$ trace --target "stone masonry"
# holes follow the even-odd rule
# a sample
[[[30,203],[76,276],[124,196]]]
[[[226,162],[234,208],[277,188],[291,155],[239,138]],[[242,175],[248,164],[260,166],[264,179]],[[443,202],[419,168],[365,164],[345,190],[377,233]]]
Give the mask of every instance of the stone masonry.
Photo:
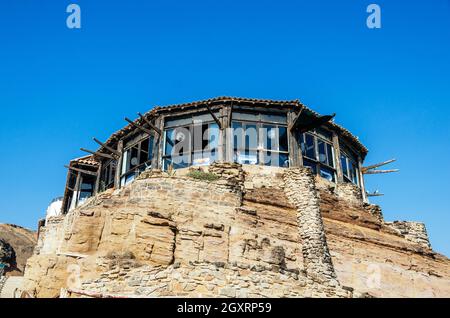
[[[298,224],[303,246],[303,256],[305,268],[308,275],[321,283],[334,285],[338,284],[326,240],[324,228],[320,211],[320,205],[318,192],[315,186],[314,176],[312,172],[309,168],[297,168],[293,169],[288,169],[284,175],[286,197],[297,207],[297,216]]]
[[[424,238],[425,232],[416,227],[401,227],[383,222],[381,211],[356,199],[354,188],[340,191],[340,185],[323,184],[306,168],[287,169],[270,167],[217,163],[200,170],[218,176],[211,181],[191,177],[188,169],[171,174],[155,170],[148,170],[132,183],[118,190],[109,190],[90,199],[83,205],[63,216],[49,219],[41,233],[34,255],[28,260],[22,290],[37,297],[162,297],[175,296],[198,297],[359,297],[367,295],[383,296],[450,295],[450,263],[447,258],[434,252],[420,240],[411,240],[412,236]],[[373,281],[374,266],[378,284],[368,284]],[[413,282],[413,288],[405,289],[406,282]],[[348,193],[350,200],[342,193]]]

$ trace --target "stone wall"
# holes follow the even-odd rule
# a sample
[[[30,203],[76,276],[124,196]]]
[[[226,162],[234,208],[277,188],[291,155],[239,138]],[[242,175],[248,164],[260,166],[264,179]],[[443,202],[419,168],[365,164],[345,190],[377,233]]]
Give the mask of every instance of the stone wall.
[[[119,295],[127,297],[164,297],[168,296],[183,297],[238,297],[242,298],[253,297],[351,297],[352,293],[347,290],[327,287],[314,281],[302,273],[281,270],[277,271],[261,267],[237,266],[230,264],[222,265],[210,263],[201,263],[193,262],[185,266],[151,267],[147,266],[135,268],[128,265],[116,265],[96,279],[83,282],[81,286],[81,290],[110,295]]]
[[[302,239],[304,265],[308,276],[312,277],[321,283],[325,284],[338,285],[336,277],[327,244],[320,209],[319,195],[315,185],[314,176],[312,172],[309,168],[296,168],[294,169],[287,169],[284,175],[286,195],[288,199],[297,209],[297,217],[301,239]]]
[[[379,208],[355,200],[354,191],[339,191],[338,186],[314,178],[309,169],[288,169],[219,163],[203,169],[218,176],[218,180],[206,181],[189,177],[189,169],[179,170],[171,175],[155,170],[146,171],[136,180],[120,190],[109,190],[90,199],[83,205],[63,217],[50,219],[43,230],[34,255],[28,260],[23,288],[39,297],[56,297],[64,287],[73,296],[92,293],[135,297],[139,296],[240,297],[292,296],[299,297],[357,297],[367,293],[378,296],[405,295],[402,289],[405,285],[404,274],[414,278],[417,295],[425,293],[425,282],[436,285],[431,294],[435,296],[450,294],[443,286],[448,282],[449,262],[422,245],[409,240],[397,230],[383,222]],[[373,264],[382,266],[382,288],[390,288],[390,293],[366,287],[373,274],[365,268]],[[386,267],[390,259],[395,259],[395,264]]]
[[[386,226],[387,225],[397,230],[408,240],[415,243],[419,244],[424,247],[431,248],[431,246],[426,229],[425,224],[419,222],[397,221],[392,222],[386,222]]]

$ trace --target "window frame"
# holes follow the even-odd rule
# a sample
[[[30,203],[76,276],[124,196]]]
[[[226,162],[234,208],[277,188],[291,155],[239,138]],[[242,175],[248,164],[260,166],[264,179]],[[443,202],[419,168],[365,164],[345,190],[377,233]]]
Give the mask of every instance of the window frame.
[[[301,154],[304,166],[310,167],[314,174],[319,175],[323,178],[331,182],[337,183],[337,164],[339,164],[336,159],[335,148],[332,139],[330,140],[322,136],[322,134],[314,129],[300,134],[299,139],[300,156]],[[307,134],[313,138],[314,148],[314,152],[315,158],[312,158],[303,153],[302,143],[306,143],[306,138]],[[320,160],[319,141],[323,143],[326,157],[325,163]],[[330,170],[332,173],[332,181],[322,175],[322,170],[328,173],[328,172],[324,170]],[[331,135],[333,133],[322,127],[321,126],[319,130]],[[333,165],[331,167],[329,164],[330,157],[329,151],[331,148],[331,161]],[[305,161],[309,163],[305,166]]]
[[[232,157],[233,162],[238,162],[235,158],[235,151],[256,152],[257,161],[255,165],[264,165],[273,166],[265,163],[265,156],[269,153],[276,153],[286,155],[288,164],[287,167],[290,166],[290,139],[288,134],[287,115],[286,113],[270,112],[263,112],[253,113],[240,110],[236,110],[233,114],[245,114],[253,116],[248,119],[232,118],[230,125],[232,129],[232,133],[233,145],[227,145],[227,147],[232,147],[233,159]],[[264,133],[265,126],[269,126],[276,129],[281,130],[278,128],[284,128],[286,131],[286,139],[287,151],[279,150],[280,146],[278,143],[278,149],[267,149],[265,139],[267,137]],[[255,126],[257,138],[256,143],[256,148],[246,148],[245,137],[246,139],[247,133],[245,135],[246,127],[250,125]],[[235,134],[234,131],[233,123],[239,123],[244,132],[242,136],[241,145],[244,148],[238,148],[234,143]],[[277,115],[286,119],[284,123],[276,121],[264,120],[264,116],[269,116],[271,115]],[[286,167],[282,165],[275,165],[278,167]],[[278,135],[278,139],[280,142],[280,135]]]
[[[181,157],[188,156],[188,161],[185,166],[178,168],[186,168],[192,166],[201,166],[205,164],[194,164],[195,156],[199,154],[203,157],[204,152],[205,153],[215,154],[210,156],[213,160],[217,160],[217,156],[220,148],[220,129],[214,119],[209,112],[201,112],[188,115],[189,116],[177,116],[169,117],[165,118],[165,122],[163,136],[162,152],[161,161],[163,170],[166,170],[166,164],[172,162],[173,155],[166,153],[168,131],[184,128],[189,131],[189,149],[184,149],[183,155],[174,157]],[[194,134],[198,126],[202,126],[202,145],[201,149],[196,149],[194,142]],[[213,129],[217,130],[217,138],[214,148],[210,148],[211,132],[211,125],[217,126]],[[203,148],[203,126],[208,125],[207,131],[209,132],[208,139],[208,144]],[[185,119],[189,121],[181,125],[166,125],[166,123],[172,121],[181,120]],[[201,120],[200,117],[211,117],[206,120]],[[217,116],[219,112],[212,112]]]
[[[124,148],[123,153],[121,160],[120,183],[121,186],[123,186],[134,180],[138,175],[150,167],[153,157],[153,152],[154,135],[144,135],[131,143]],[[137,146],[137,165],[131,168],[127,168],[129,158],[128,157],[128,152]],[[147,159],[141,164],[142,146],[143,142],[148,140],[149,146],[148,144]]]

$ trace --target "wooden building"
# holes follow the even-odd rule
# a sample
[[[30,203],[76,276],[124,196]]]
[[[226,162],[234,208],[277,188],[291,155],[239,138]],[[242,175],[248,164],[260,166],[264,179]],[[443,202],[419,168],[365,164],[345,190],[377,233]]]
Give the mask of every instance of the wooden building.
[[[174,169],[196,166],[207,165],[215,161],[237,162],[243,164],[273,165],[283,167],[309,166],[315,174],[334,182],[351,182],[360,188],[364,199],[366,199],[363,175],[365,171],[362,165],[368,151],[360,141],[347,130],[331,121],[335,115],[321,116],[298,101],[282,101],[225,97],[218,97],[213,99],[163,107],[156,107],[145,114],[140,114],[136,120],[125,119],[129,124],[104,142],[94,139],[100,147],[95,151],[82,149],[91,155],[70,161],[62,209],[64,213],[77,206],[91,196],[111,188],[120,188],[131,182],[146,169],[156,169],[167,170],[171,165]],[[185,146],[174,152],[182,141]]]

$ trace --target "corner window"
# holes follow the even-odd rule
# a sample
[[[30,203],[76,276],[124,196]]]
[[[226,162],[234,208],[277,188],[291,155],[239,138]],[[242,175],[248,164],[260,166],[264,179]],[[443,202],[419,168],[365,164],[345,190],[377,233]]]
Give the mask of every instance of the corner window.
[[[122,162],[121,177],[121,184],[122,186],[127,184],[134,180],[138,175],[151,166],[151,163],[153,151],[153,141],[154,137],[152,136],[143,139],[128,147],[124,151]]]
[[[173,119],[167,120],[165,125],[164,140],[163,169],[166,170],[171,166],[176,169],[192,166],[203,166],[211,164],[218,159],[219,133],[219,127],[214,121],[213,117],[209,113],[205,113],[177,119]]]
[[[114,187],[114,182],[117,166],[117,161],[115,160],[110,160],[110,161],[106,163],[102,166],[100,180],[99,191],[101,192],[111,188]]]
[[[81,204],[93,195],[95,186],[96,178],[95,176],[83,175],[81,178],[80,190],[79,191],[78,204]]]
[[[344,179],[345,182],[354,183],[354,184],[359,185],[359,170],[356,161],[354,160],[344,152],[342,152],[341,155],[341,162]]]
[[[336,175],[334,155],[334,149],[331,142],[330,133],[324,130],[311,131],[313,132],[304,133],[299,136],[300,146],[303,158],[303,162],[304,166],[308,167],[316,174],[318,174],[322,177],[332,182],[336,182]]]
[[[288,137],[286,124],[286,116],[282,114],[257,114],[235,112],[233,115],[232,127],[233,133],[233,145],[229,146],[233,148],[233,160],[238,163],[245,164],[263,164],[269,166],[289,167]]]

